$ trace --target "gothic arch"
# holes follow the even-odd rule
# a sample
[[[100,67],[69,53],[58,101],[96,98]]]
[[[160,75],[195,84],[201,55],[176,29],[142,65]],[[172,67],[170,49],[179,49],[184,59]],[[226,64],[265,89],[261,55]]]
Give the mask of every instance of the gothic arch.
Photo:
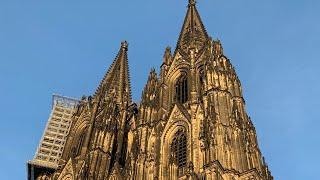
[[[88,127],[89,122],[83,114],[83,112],[78,119],[73,119],[73,121],[67,137],[66,144],[64,148],[64,150],[62,158],[63,159],[66,161],[73,155],[73,148],[78,141],[79,141],[79,137],[80,135],[84,130],[84,129]]]
[[[78,156],[81,152],[82,147],[85,140],[88,127],[88,122],[86,121],[82,121],[82,123],[78,125],[77,129],[74,129],[74,133],[72,139],[73,137],[72,142],[71,151],[72,155]]]
[[[164,176],[164,174],[169,174],[170,163],[171,145],[172,142],[175,137],[175,136],[178,131],[182,131],[185,133],[187,140],[187,162],[191,160],[192,158],[191,129],[191,125],[189,121],[185,118],[182,118],[178,120],[173,121],[171,117],[166,126],[162,134],[160,141],[160,176]]]
[[[187,86],[190,87],[190,79],[189,75],[190,73],[188,67],[180,67],[182,68],[178,69],[174,72],[168,77],[169,92],[169,99],[171,103],[175,102],[176,90],[176,84],[178,80],[180,80],[181,77],[185,77],[187,80]],[[189,95],[189,89],[188,91],[188,97]]]
[[[191,69],[190,68],[190,64],[189,60],[180,55],[179,51],[175,56],[175,57],[168,71],[168,77],[172,76],[176,71],[184,69],[187,70]]]
[[[72,132],[71,130],[70,133],[74,133],[73,134],[79,131],[77,130],[80,129],[81,129],[85,123],[88,123],[89,119],[89,115],[88,115],[89,113],[86,108],[80,115],[77,119],[76,118],[73,125],[72,126],[72,130],[71,128]]]

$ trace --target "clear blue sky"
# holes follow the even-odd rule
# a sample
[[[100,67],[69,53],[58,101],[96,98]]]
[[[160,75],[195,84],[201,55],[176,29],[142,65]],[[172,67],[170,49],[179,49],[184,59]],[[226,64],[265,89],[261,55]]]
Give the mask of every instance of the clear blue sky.
[[[122,40],[129,40],[129,60],[134,100],[138,101],[149,71],[151,67],[160,67],[164,50],[167,45],[175,46],[186,11],[187,0],[157,0],[75,1],[38,1],[0,0],[0,118],[1,122],[0,131],[1,142],[0,151],[0,179],[26,179],[26,161],[32,159],[48,118],[51,106],[51,97],[53,93],[74,97],[92,94],[115,56]],[[266,1],[248,0],[198,0],[198,8],[208,32],[214,39],[218,38],[222,41],[226,55],[230,58],[242,82],[248,112],[256,126],[260,147],[275,178],[281,180],[293,180],[318,179],[320,143],[319,127],[320,89],[320,54],[320,0],[270,0]]]

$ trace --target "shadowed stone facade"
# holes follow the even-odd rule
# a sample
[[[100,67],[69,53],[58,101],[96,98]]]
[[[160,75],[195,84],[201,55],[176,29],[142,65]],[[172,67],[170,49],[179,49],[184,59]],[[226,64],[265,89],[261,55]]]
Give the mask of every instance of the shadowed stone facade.
[[[150,73],[139,105],[132,102],[127,54],[128,50],[128,43],[122,41],[120,49],[114,61],[93,96],[82,99],[73,117],[73,122],[58,169],[50,175],[39,176],[38,179],[70,180],[75,179],[92,179],[96,180],[105,179],[164,180],[173,179],[226,180],[273,180],[271,174],[259,149],[255,129],[250,118],[246,112],[240,81],[229,59],[224,55],[222,46],[220,42],[209,37],[196,8],[195,0],[189,0],[188,10],[184,22],[176,47],[173,52],[169,47],[165,50],[159,76],[153,68]]]

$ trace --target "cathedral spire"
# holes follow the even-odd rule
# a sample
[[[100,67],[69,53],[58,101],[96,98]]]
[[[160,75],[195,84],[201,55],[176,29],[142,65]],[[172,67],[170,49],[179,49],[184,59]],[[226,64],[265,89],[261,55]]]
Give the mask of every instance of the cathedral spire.
[[[265,162],[259,148],[255,128],[245,109],[245,102],[243,98],[240,81],[230,61],[223,53],[223,49],[220,41],[213,41],[208,35],[196,7],[196,0],[188,0],[188,7],[175,52],[171,54],[170,48],[166,49],[164,55],[159,78],[155,69],[151,69],[147,82],[143,90],[141,101],[138,108],[131,100],[128,59],[127,55],[128,45],[126,41],[122,42],[118,53],[105,76],[102,80],[94,96],[86,99],[77,108],[77,112],[72,118],[72,124],[66,141],[62,158],[59,162],[59,168],[51,175],[49,179],[70,179],[70,173],[74,179],[139,179],[143,180],[156,179],[221,179],[225,177],[229,179],[253,179],[274,180]],[[48,170],[42,168],[39,173],[41,179],[48,179]]]
[[[194,0],[189,0],[188,8],[187,12],[182,29],[181,30],[177,44],[176,50],[181,50],[187,54],[190,48],[195,48],[199,50],[203,48],[204,44],[208,41],[209,37],[203,24],[200,16],[196,7],[196,1]]]
[[[107,95],[113,95],[117,97],[117,102],[120,103],[124,101],[131,102],[131,92],[130,81],[128,63],[127,50],[128,52],[128,45],[127,41],[123,41],[122,43],[121,41],[121,46],[119,51],[116,57],[108,70],[96,91],[95,96],[96,97],[103,97]]]

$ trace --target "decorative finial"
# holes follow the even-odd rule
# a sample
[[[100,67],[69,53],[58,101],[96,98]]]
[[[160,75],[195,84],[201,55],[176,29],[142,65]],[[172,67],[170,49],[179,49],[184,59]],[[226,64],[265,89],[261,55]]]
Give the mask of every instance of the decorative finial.
[[[189,0],[189,6],[194,6],[196,4],[196,0]]]
[[[125,49],[129,48],[128,47],[128,45],[127,41],[123,41],[122,43],[121,41],[121,47]]]

